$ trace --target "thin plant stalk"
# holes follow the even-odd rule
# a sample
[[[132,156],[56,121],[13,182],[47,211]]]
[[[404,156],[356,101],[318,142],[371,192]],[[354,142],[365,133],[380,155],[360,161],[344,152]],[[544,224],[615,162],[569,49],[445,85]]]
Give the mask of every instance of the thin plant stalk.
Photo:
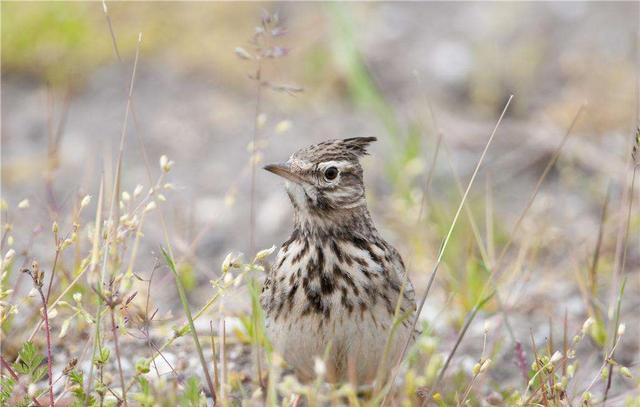
[[[468,316],[463,327],[459,333],[455,343],[446,360],[442,368],[427,397],[422,401],[422,406],[425,406],[429,400],[431,400],[433,393],[443,378],[459,346],[469,327],[480,309],[495,295],[493,293],[488,296],[476,304]]]
[[[125,407],[129,406],[128,405],[126,395],[126,389],[124,377],[121,360],[121,356],[120,352],[118,335],[117,330],[118,329],[116,324],[114,308],[110,307],[111,320],[111,324],[114,341],[114,345],[116,356],[116,361],[117,361],[119,377],[122,390],[122,400]]]
[[[472,378],[472,379],[463,395],[460,402],[458,403],[458,407],[464,406],[467,398],[469,395],[471,391],[476,380],[480,374],[480,368],[477,373],[476,372]],[[487,331],[485,330],[483,337],[483,346],[481,354],[480,363],[483,363],[485,351],[486,349],[487,335]]]
[[[118,202],[120,180],[124,150],[124,145],[126,137],[129,113],[130,111],[140,48],[142,40],[142,33],[139,33],[134,62],[131,77],[127,101],[121,135],[113,189],[110,205],[109,224],[111,229],[107,235],[107,241],[104,251],[101,272],[100,284],[98,289],[101,293],[106,279],[106,272],[110,246],[114,240],[117,229],[116,222],[119,220],[117,200]],[[95,321],[94,343],[87,385],[86,394],[90,394],[93,379],[94,367],[93,362],[100,346],[100,330],[102,309],[104,304],[101,296],[98,296],[98,303]],[[84,402],[84,407],[87,407],[88,397]]]
[[[597,238],[591,266],[589,273],[591,295],[594,296],[596,295],[597,286],[597,282],[598,278],[597,273],[600,255],[602,245],[604,228],[610,196],[611,185],[609,184],[604,202],[601,211],[600,220]]]
[[[195,327],[185,291],[174,263],[169,254],[163,249],[161,249],[166,262],[174,276],[180,299],[183,309],[188,321],[189,326],[198,354],[205,378],[214,402],[214,406],[216,403],[216,393],[203,353]]]
[[[97,263],[98,253],[99,253],[98,244],[100,237],[100,232],[102,223],[101,219],[104,187],[104,177],[102,177],[100,183],[98,204],[96,211],[96,219],[93,238],[92,261],[91,260],[92,267],[95,267],[94,258]],[[87,264],[67,286],[63,291],[51,305],[51,309],[54,309],[59,302],[75,285],[80,279],[88,268]],[[27,341],[31,341],[35,336],[41,327],[43,322],[42,318],[36,325],[34,329],[30,334]],[[48,286],[51,287],[51,281]],[[49,297],[47,296],[47,302]]]
[[[480,167],[493,140],[499,126],[500,125],[513,98],[513,95],[510,95],[494,128],[487,142],[475,168],[470,180],[452,221],[448,231],[442,242],[436,262],[433,266],[426,289],[417,308],[415,316],[412,325],[412,331],[416,327],[420,314],[424,306],[430,290],[432,286],[450,238],[457,223],[459,217],[478,172]],[[401,356],[396,366],[396,371],[393,375],[395,378],[400,363],[404,357],[411,341],[410,335],[405,342],[402,349]]]
[[[617,343],[619,338],[618,331],[620,324],[620,320],[621,304],[624,291],[626,283],[626,275],[623,280],[621,285],[616,303],[616,307],[614,319],[614,323],[612,327],[612,340],[611,349],[608,358],[604,360],[607,362],[614,357],[615,348],[615,344]],[[613,364],[609,363],[609,371],[607,377],[607,381],[604,392],[603,401],[603,407],[607,400],[609,391],[611,387],[612,383],[613,369]],[[634,178],[635,176],[635,170],[634,172]],[[624,265],[624,261],[622,264]],[[631,207],[631,201],[630,204]],[[626,252],[626,246],[625,249]]]
[[[215,338],[214,333],[213,322],[214,321],[210,320],[210,338],[212,354],[213,376],[213,383],[215,388],[218,389],[219,387],[219,374],[217,362],[215,343]]]
[[[259,136],[259,119],[261,110],[262,98],[262,80],[261,76],[262,66],[261,58],[258,58],[258,63],[256,71],[256,99],[254,117],[254,125],[252,139],[250,165],[251,169],[250,182],[250,199],[249,228],[249,252],[253,255],[255,252],[255,236],[256,222],[255,215],[256,209],[255,194],[256,186],[257,152],[257,144]]]
[[[220,377],[221,375],[220,384],[220,396],[223,407],[226,405],[226,390],[227,374],[226,351],[226,325],[224,315],[222,315],[219,324],[219,329],[221,338],[220,349],[220,362],[221,368]]]
[[[46,334],[47,352],[47,360],[48,382],[50,407],[54,407],[53,379],[52,368],[52,350],[48,310],[46,298],[43,289],[43,282],[44,276],[39,267],[38,263],[34,261],[30,269],[25,269],[24,271],[29,274],[32,279],[35,290],[37,291],[41,299],[45,334]]]

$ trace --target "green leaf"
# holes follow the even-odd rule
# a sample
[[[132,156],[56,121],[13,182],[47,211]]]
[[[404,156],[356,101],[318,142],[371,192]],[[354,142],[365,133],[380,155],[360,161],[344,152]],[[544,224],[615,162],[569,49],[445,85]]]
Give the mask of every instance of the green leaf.
[[[199,382],[196,377],[191,377],[186,381],[183,394],[180,398],[182,407],[199,407],[201,399],[201,387]]]
[[[34,383],[39,381],[44,378],[47,373],[47,367],[48,366],[44,365],[35,369],[31,375],[32,379]]]
[[[78,371],[74,369],[69,373],[69,377],[72,383],[78,385],[82,387],[84,385],[83,380],[83,373]]]
[[[44,355],[40,354],[37,350],[35,346],[31,341],[28,341],[23,344],[23,346],[19,352],[19,357],[20,361],[14,364],[14,369],[19,373],[25,375],[33,375],[37,368],[41,365],[45,358]]]
[[[151,391],[149,383],[147,379],[143,377],[139,377],[138,380],[140,387],[141,392],[133,395],[133,399],[137,401],[141,407],[149,407],[153,406],[154,400],[152,394],[151,396]]]
[[[11,397],[15,383],[15,382],[10,376],[4,376],[0,381],[0,405],[6,405]]]
[[[108,348],[102,348],[99,355],[95,358],[94,363],[99,366],[99,365],[103,365],[107,363],[110,355],[110,352]]]
[[[145,374],[149,373],[150,369],[150,363],[151,363],[150,359],[140,359],[135,363],[136,372],[140,374]]]

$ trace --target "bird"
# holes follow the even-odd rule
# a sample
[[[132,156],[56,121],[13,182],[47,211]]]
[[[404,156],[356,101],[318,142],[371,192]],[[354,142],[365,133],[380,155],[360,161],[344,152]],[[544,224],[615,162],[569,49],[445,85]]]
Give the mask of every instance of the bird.
[[[376,137],[353,137],[325,141],[296,151],[286,162],[266,165],[265,170],[284,178],[286,191],[293,207],[293,229],[289,238],[281,246],[273,264],[267,273],[260,296],[260,302],[265,314],[265,332],[273,348],[293,370],[300,381],[309,382],[322,375],[328,383],[353,382],[365,386],[381,380],[401,357],[407,343],[414,341],[416,333],[412,324],[416,309],[414,288],[406,273],[404,263],[398,251],[381,237],[375,226],[367,206],[361,158],[368,154],[367,149]]]

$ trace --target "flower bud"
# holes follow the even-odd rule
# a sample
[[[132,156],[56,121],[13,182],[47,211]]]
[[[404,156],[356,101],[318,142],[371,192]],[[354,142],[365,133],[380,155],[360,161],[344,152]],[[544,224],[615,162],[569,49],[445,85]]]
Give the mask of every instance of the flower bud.
[[[556,351],[552,356],[550,360],[548,361],[551,363],[555,363],[561,360],[563,357],[562,353],[558,351]]]
[[[623,366],[621,367],[620,368],[620,374],[624,376],[625,377],[629,378],[633,378],[632,373],[631,375],[630,369],[624,366]]]
[[[231,266],[231,264],[232,252],[229,252],[223,261],[221,268],[222,274],[227,273]]]
[[[481,365],[479,371],[479,373],[484,373],[489,367],[491,363],[491,359],[486,359]]]
[[[595,321],[592,317],[588,317],[583,324],[581,331],[581,332],[583,335],[587,333],[588,329],[592,326]]]
[[[91,196],[89,195],[85,195],[81,201],[80,205],[82,209],[83,208],[89,205],[89,204],[91,200]]]
[[[254,259],[254,263],[255,263],[267,257],[272,254],[275,250],[276,249],[275,245],[271,247],[272,248],[262,250],[257,253]]]
[[[29,208],[30,204],[29,199],[24,199],[18,203],[17,207],[20,209],[24,209]]]
[[[316,357],[314,361],[314,371],[317,376],[322,377],[326,374],[326,366],[325,362],[321,359],[317,357]]]
[[[148,212],[153,210],[157,208],[157,203],[156,205],[155,201],[150,201],[145,208],[144,212]]]
[[[166,173],[168,173],[170,171],[173,164],[173,161],[170,161],[166,155],[162,155],[159,161],[161,169]]]
[[[4,264],[10,263],[13,259],[16,253],[14,249],[9,249],[6,253],[3,260]]]

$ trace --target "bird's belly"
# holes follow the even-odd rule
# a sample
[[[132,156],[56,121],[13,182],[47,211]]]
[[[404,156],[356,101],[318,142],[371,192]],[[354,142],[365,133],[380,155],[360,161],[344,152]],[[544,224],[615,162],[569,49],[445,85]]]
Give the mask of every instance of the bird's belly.
[[[355,310],[352,314],[332,312],[328,318],[321,314],[299,315],[289,315],[287,319],[281,317],[274,319],[267,317],[266,326],[268,336],[274,348],[296,372],[299,379],[308,382],[316,377],[316,359],[323,360],[326,368],[326,380],[330,382],[340,382],[355,379],[359,385],[368,384],[375,380],[378,374],[384,375],[397,362],[410,330],[410,324],[399,324],[390,341],[388,339],[394,319],[383,307],[375,307],[375,309],[363,311]]]

